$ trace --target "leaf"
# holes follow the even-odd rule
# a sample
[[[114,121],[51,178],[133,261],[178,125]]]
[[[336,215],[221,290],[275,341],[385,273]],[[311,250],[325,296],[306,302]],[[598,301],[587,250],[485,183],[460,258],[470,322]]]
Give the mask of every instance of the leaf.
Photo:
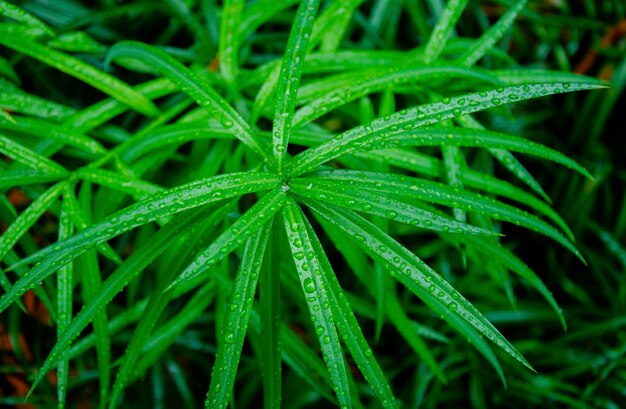
[[[300,196],[323,201],[327,203],[357,211],[376,215],[388,219],[430,230],[463,234],[492,234],[494,233],[447,218],[443,218],[436,214],[396,200],[391,197],[357,188],[352,188],[342,183],[327,183],[314,178],[296,178],[290,185],[293,191]]]
[[[106,149],[98,142],[92,138],[82,133],[76,132],[72,129],[60,126],[51,122],[45,120],[22,117],[18,117],[14,122],[0,121],[0,128],[14,132],[24,133],[30,135],[40,138],[45,137],[83,150],[90,153],[99,154],[106,152]]]
[[[381,148],[401,146],[454,146],[477,147],[486,147],[523,153],[535,156],[558,163],[579,173],[589,179],[593,179],[588,171],[571,159],[557,151],[537,143],[512,135],[494,132],[480,129],[460,128],[427,127],[392,137],[378,144],[375,148]]]
[[[211,87],[206,78],[195,74],[166,53],[151,46],[142,43],[131,41],[121,41],[111,48],[107,56],[107,64],[118,58],[134,58],[150,65],[173,82],[182,91],[186,93],[202,107],[213,117],[219,120],[223,127],[234,135],[255,152],[263,157],[267,155],[264,146],[248,123]]]
[[[0,74],[8,78],[12,81],[17,84],[20,84],[20,80],[18,76],[15,71],[6,59],[2,57],[0,57]]]
[[[147,98],[133,89],[128,85],[114,77],[76,58],[57,51],[52,48],[27,39],[23,36],[13,32],[5,25],[0,25],[0,44],[37,59],[46,64],[76,78],[114,98],[132,108],[146,115],[151,116],[158,114],[158,108]]]
[[[321,0],[305,0],[300,3],[295,20],[292,26],[286,50],[282,62],[276,90],[276,104],[273,123],[273,152],[272,165],[282,174],[284,160],[292,130],[292,123],[301,74],[301,68],[308,50],[308,46],[314,19]]]
[[[351,407],[351,403],[345,364],[332,312],[330,306],[330,301],[324,281],[320,276],[322,267],[312,246],[303,216],[297,204],[290,197],[283,208],[283,219],[285,229],[295,265],[309,310],[314,328],[330,375],[331,381],[341,407]]]
[[[104,408],[109,393],[111,365],[111,341],[109,337],[107,329],[108,315],[105,307],[98,310],[94,315],[92,322],[93,327],[96,338],[96,347],[97,365],[98,369],[100,408]],[[83,293],[83,298],[87,304],[96,297],[101,290],[102,286],[102,280],[97,258],[97,254],[92,250],[84,254],[76,260],[77,268],[81,273],[81,285]]]
[[[535,272],[531,269],[506,248],[497,243],[489,243],[479,238],[471,238],[465,242],[469,246],[471,246],[480,251],[494,261],[499,262],[529,282],[545,299],[554,310],[561,323],[564,330],[568,329],[561,309],[558,305],[552,294]]]
[[[43,184],[53,182],[57,182],[66,179],[67,175],[56,173],[46,173],[35,170],[15,166],[17,167],[14,169],[3,169],[0,173],[0,189],[7,190],[16,187],[23,187],[36,184]]]
[[[176,257],[166,264],[164,271],[160,274],[156,284],[152,289],[152,294],[122,357],[111,395],[109,405],[111,409],[117,405],[124,390],[133,374],[137,374],[137,363],[142,353],[148,348],[149,338],[155,326],[159,321],[166,308],[176,295],[172,292],[164,293],[165,289],[176,276],[186,261],[196,239],[193,235],[202,234],[217,227],[231,207],[232,202],[224,205],[217,203],[212,205],[210,215],[206,217],[199,223],[189,228],[179,240],[185,240],[185,245],[190,246],[179,250]],[[162,347],[168,345],[166,342],[151,346],[155,350],[151,355],[151,359],[159,356],[156,351],[162,351]],[[203,212],[208,214],[208,209]],[[201,289],[199,293],[205,293]],[[181,319],[181,323],[187,321]]]
[[[129,110],[128,106],[113,98],[109,98],[99,102],[88,107],[66,119],[64,123],[65,126],[78,132],[87,132],[96,128],[104,124],[119,115]],[[153,99],[171,94],[177,90],[174,84],[166,78],[160,78],[155,80],[146,82],[135,87],[135,90],[148,98]]]
[[[252,208],[251,208],[239,218],[192,261],[167,289],[168,291],[178,287],[184,288],[189,285],[192,285],[196,279],[201,279],[204,272],[217,263],[245,241],[251,235],[259,231],[264,224],[268,222],[281,207],[285,199],[285,195],[281,186],[263,196]]]
[[[72,320],[73,288],[73,276],[74,272],[73,263],[68,263],[60,268],[57,274],[57,311],[58,317],[56,322],[57,326],[57,339],[59,339]],[[57,399],[60,406],[65,406],[68,386],[70,352],[69,350],[63,353],[57,368]],[[69,203],[65,199],[62,203],[61,212],[59,217],[58,240],[61,241],[71,236],[73,231],[72,222],[70,212]],[[72,194],[69,188],[70,185],[66,184],[64,188],[63,196]]]
[[[348,29],[356,9],[365,1],[363,0],[339,0],[332,3],[326,7],[320,15],[314,31],[312,32],[311,37],[315,39],[319,39],[320,46],[319,47],[320,51],[328,53],[337,51]]]
[[[282,235],[283,230],[279,223],[272,222],[271,236],[267,244],[266,252],[260,273],[259,284],[259,303],[258,314],[260,323],[259,327],[261,334],[257,356],[259,362],[263,385],[263,399],[265,408],[280,408],[282,397],[282,361],[283,345],[288,342],[283,335],[285,331],[281,331],[281,325],[283,325],[282,314],[281,274],[280,263],[285,257],[286,249],[283,248]],[[272,220],[276,220],[276,215]]]
[[[462,169],[460,175],[462,181],[465,186],[511,199],[523,204],[547,216],[562,229],[569,239],[573,241],[573,234],[561,217],[548,205],[529,193],[509,183],[482,172],[477,172],[470,169]],[[372,159],[383,159],[394,166],[433,177],[443,177],[442,165],[439,160],[425,155],[398,149],[386,149],[358,155]]]
[[[84,31],[77,31],[75,32],[66,32],[47,42],[47,45],[59,50],[76,53],[86,53],[99,54],[107,52],[107,47],[97,41],[86,32]]]
[[[389,296],[385,306],[386,312],[396,329],[421,360],[425,362],[434,374],[435,374],[442,384],[448,384],[447,378],[438,364],[429,348],[422,338],[417,332],[412,322],[407,316],[404,310],[398,300],[394,293],[393,296]]]
[[[228,404],[229,398],[232,390],[251,311],[260,270],[271,228],[271,222],[265,225],[259,232],[249,237],[245,246],[233,287],[231,291],[222,326],[221,333],[217,336],[221,338],[211,376],[211,381],[209,390],[205,403],[205,408],[225,408]]]
[[[51,120],[57,120],[65,118],[77,112],[74,109],[30,94],[19,92],[0,92],[0,107],[11,111],[15,113],[25,114]]]
[[[165,190],[164,188],[149,182],[129,177],[122,176],[116,173],[107,170],[84,167],[76,171],[75,174],[80,179],[111,188],[131,195],[137,200],[141,200]]]
[[[489,148],[489,152],[505,167],[521,181],[531,188],[537,194],[543,198],[546,202],[551,203],[551,200],[545,192],[538,181],[531,174],[519,161],[512,153],[505,149]],[[585,171],[584,175],[592,180],[592,177],[583,167],[574,164],[579,169]]]
[[[299,0],[285,0],[281,1],[269,0],[258,0],[247,5],[243,11],[239,28],[239,33],[242,42],[260,26],[267,21],[282,11],[291,7],[299,2]]]
[[[302,152],[286,165],[287,176],[294,177],[300,175],[313,169],[317,166],[335,158],[361,150],[381,142],[393,136],[424,126],[432,125],[447,119],[479,111],[506,103],[539,97],[562,92],[598,88],[595,84],[578,83],[566,84],[557,83],[553,84],[530,84],[519,86],[512,86],[493,90],[467,94],[452,98],[444,98],[440,102],[430,103],[397,112],[387,117],[379,118],[367,124],[355,127],[334,137],[326,142]]]
[[[263,173],[248,173],[223,175],[196,181],[167,190],[126,208],[66,240],[43,249],[34,255],[22,260],[22,262],[35,262],[43,259],[47,262],[36,265],[27,277],[23,278],[14,285],[9,292],[0,297],[0,312],[5,310],[9,305],[30,288],[44,279],[62,265],[77,257],[95,246],[136,227],[150,222],[185,210],[249,193],[258,190],[264,190],[273,187],[280,182],[274,175]],[[4,234],[0,241],[4,239]]]
[[[467,0],[451,0],[446,3],[445,7],[440,15],[428,41],[428,42],[424,51],[424,62],[429,63],[437,60],[440,54],[444,49],[448,39],[452,33],[456,24],[467,4]]]
[[[69,173],[65,168],[53,161],[11,140],[0,134],[0,152],[19,163],[47,174],[65,176]]]
[[[32,384],[29,395],[44,378],[47,373],[57,364],[63,352],[90,322],[101,308],[108,304],[121,290],[167,247],[167,244],[187,233],[190,227],[199,222],[214,209],[210,206],[205,206],[183,214],[179,216],[154,235],[143,246],[132,253],[107,279],[102,285],[99,292],[95,294],[93,299],[83,308],[66,329],[51,351]],[[38,273],[36,268],[31,272],[31,276]],[[7,293],[2,297],[6,300]]]
[[[213,124],[208,124],[204,121],[194,121],[192,122],[180,123],[162,126],[148,132],[144,134],[133,138],[119,145],[115,148],[116,154],[120,156],[123,160],[130,163],[155,150],[170,145],[180,145],[190,141],[212,139],[232,139],[232,134],[220,127]]]
[[[464,54],[457,59],[457,63],[467,67],[473,65],[484,56],[486,52],[490,49],[500,40],[513,24],[517,16],[527,3],[527,0],[518,0],[497,22],[481,35],[481,37],[475,42],[473,46],[466,50]]]
[[[323,171],[315,174],[321,179],[317,183],[328,185],[331,189],[337,181],[381,194],[384,193],[392,197],[412,200],[416,199],[486,215],[495,219],[505,221],[519,225],[543,234],[558,242],[578,257],[584,262],[582,256],[572,243],[565,238],[558,230],[537,217],[517,208],[477,194],[452,188],[444,184],[395,174],[391,176],[379,173],[359,171],[339,170]]]
[[[334,321],[343,340],[369,385],[383,407],[393,408],[398,406],[388,383],[375,358],[366,340],[333,270],[320,242],[307,219],[303,217],[302,220],[306,225],[308,237],[310,241],[309,245],[312,249],[321,269],[321,278],[328,295]]]
[[[231,88],[236,89],[234,82],[237,77],[239,62],[239,31],[240,19],[245,2],[244,0],[225,0],[222,9],[221,17],[220,21],[219,64],[220,71],[225,81],[229,84]]]
[[[299,128],[328,113],[340,106],[344,105],[363,96],[384,90],[400,89],[408,84],[428,83],[439,80],[450,80],[473,79],[495,85],[500,83],[495,77],[477,70],[454,66],[415,66],[406,62],[398,67],[377,67],[338,75],[334,77],[326,78],[310,85],[311,89],[315,85],[323,85],[329,88],[326,92],[320,92],[319,87],[313,97],[307,95],[309,100],[294,114],[293,128]]]
[[[0,0],[0,15],[14,20],[41,31],[48,36],[54,37],[55,35],[54,31],[40,20],[20,7],[7,2],[4,0]]]
[[[48,189],[28,206],[7,228],[0,237],[0,260],[2,260],[7,253],[17,242],[34,224],[43,214],[58,198],[61,193],[66,187],[67,182],[60,182]],[[28,278],[28,275],[12,287],[9,293],[13,291],[19,286],[19,282]],[[0,299],[4,299],[8,293],[6,293]],[[8,304],[3,308],[0,307],[3,310],[9,305]]]
[[[412,292],[431,306],[436,303],[440,308],[438,312],[448,321],[451,317],[462,320],[472,326],[475,330],[484,335],[507,353],[525,366],[532,370],[531,366],[522,356],[478,310],[455,290],[440,276],[412,253],[363,218],[349,211],[333,208],[321,203],[308,200],[306,204],[318,215],[347,234],[354,242],[373,258],[387,264],[398,272],[393,276]],[[462,335],[471,336],[465,330]]]
[[[540,196],[550,204],[550,199],[541,186],[530,173],[517,159],[512,153],[504,149],[494,148],[489,148],[488,150],[494,158],[495,158],[506,168],[511,172],[520,180],[530,187]],[[470,116],[466,116],[457,118],[457,122],[468,128],[479,129],[485,130],[481,123]]]

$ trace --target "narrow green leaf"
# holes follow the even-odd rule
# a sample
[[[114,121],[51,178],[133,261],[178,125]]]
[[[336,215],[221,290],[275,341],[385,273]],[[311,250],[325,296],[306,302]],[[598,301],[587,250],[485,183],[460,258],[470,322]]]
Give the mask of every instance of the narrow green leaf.
[[[274,175],[265,173],[247,173],[223,175],[197,181],[176,187],[155,195],[150,198],[126,208],[66,240],[43,249],[34,255],[23,260],[22,262],[35,262],[46,258],[46,262],[36,265],[27,277],[21,279],[6,293],[0,297],[0,312],[4,310],[22,294],[45,278],[61,266],[82,254],[89,249],[136,227],[179,212],[206,204],[216,202],[256,191],[270,189],[280,182]],[[0,239],[0,244],[5,241],[6,233]],[[61,189],[57,186],[53,189]]]
[[[509,183],[482,172],[477,172],[470,169],[462,169],[460,176],[464,185],[489,193],[505,197],[519,202],[541,213],[549,218],[562,229],[569,239],[573,241],[573,234],[565,222],[551,207],[533,195]],[[396,149],[386,149],[358,155],[374,160],[383,159],[394,166],[432,177],[443,177],[442,165],[438,159],[411,151]]]
[[[565,84],[557,83],[555,84],[529,84],[467,94],[452,98],[445,98],[438,102],[426,104],[397,112],[387,117],[379,118],[367,124],[355,127],[334,137],[320,145],[302,152],[286,165],[286,172],[291,177],[297,176],[313,169],[317,166],[340,156],[364,149],[369,146],[379,143],[390,137],[424,126],[432,125],[447,119],[479,111],[503,104],[569,91],[600,88],[596,84],[577,83]]]
[[[385,307],[387,314],[397,330],[407,343],[420,359],[426,363],[431,370],[443,384],[447,384],[448,382],[446,377],[427,345],[422,338],[417,332],[412,322],[407,315],[395,295],[388,297]]]
[[[276,90],[276,105],[274,113],[273,130],[273,152],[272,165],[282,174],[283,163],[291,134],[293,117],[301,75],[301,66],[305,59],[315,16],[321,0],[305,0],[300,3],[290,34],[286,50],[282,62]]]
[[[369,385],[383,407],[398,408],[394,395],[369,346],[355,317],[321,244],[308,220],[303,217],[302,219],[306,226],[308,236],[311,240],[309,244],[312,249],[321,269],[321,278],[328,295],[334,322],[348,349]]]
[[[263,399],[265,408],[279,409],[281,405],[282,393],[282,362],[283,344],[289,343],[282,333],[290,331],[281,331],[282,315],[281,274],[280,264],[285,252],[282,241],[282,229],[279,223],[272,222],[271,237],[267,244],[266,254],[263,260],[259,281],[260,292],[258,314],[260,322],[259,328],[262,335],[259,344],[259,353],[257,353],[263,384]]]
[[[471,238],[464,243],[480,251],[494,261],[499,262],[529,282],[545,299],[554,310],[561,323],[564,330],[568,329],[561,309],[558,305],[552,294],[535,272],[519,259],[509,250],[497,243],[490,243],[480,238]]]
[[[436,298],[428,293],[423,293],[424,296],[423,301],[437,314],[444,317],[447,322],[460,333],[466,335],[469,342],[489,361],[501,378],[504,384],[506,384],[504,377],[503,371],[493,352],[480,333],[477,332],[470,324],[460,317],[456,315],[447,315],[447,306],[438,302]],[[344,256],[361,282],[369,291],[373,295],[372,281],[368,274],[371,269],[368,263],[364,260],[363,253],[356,247],[351,246],[351,241],[344,241],[347,233],[337,228],[323,218],[316,215],[316,216],[339,250]],[[417,329],[419,335],[433,339],[442,342],[449,342],[444,336],[428,328],[421,327]],[[393,312],[393,305],[386,308],[391,307],[388,312],[390,320],[397,326],[401,324],[392,313]],[[398,329],[401,334],[406,333],[412,340],[415,333]],[[428,353],[428,349],[419,349],[414,348],[419,353]],[[420,344],[411,346],[417,348]],[[437,369],[432,369],[435,374]]]
[[[129,163],[149,153],[154,150],[170,145],[181,145],[190,141],[212,139],[232,139],[233,135],[222,127],[211,123],[207,124],[206,121],[194,121],[162,126],[137,137],[134,137],[115,148],[115,152],[125,161]]]
[[[7,2],[4,0],[0,0],[0,15],[19,22],[36,29],[40,30],[47,35],[52,37],[56,36],[53,30],[40,20],[20,7]]]
[[[222,9],[220,24],[219,61],[219,65],[220,71],[225,81],[232,87],[237,87],[234,83],[238,73],[239,59],[239,31],[240,19],[245,2],[244,0],[225,0]]]
[[[193,248],[194,234],[202,234],[209,230],[215,229],[231,207],[231,203],[224,204],[216,203],[202,211],[206,214],[212,213],[198,224],[189,229],[181,239],[188,247],[177,251],[177,256],[169,261],[160,275],[153,289],[147,305],[120,362],[120,367],[117,373],[110,401],[109,408],[113,409],[119,402],[120,398],[132,375],[137,373],[136,364],[141,354],[146,350],[151,333],[170,302],[175,296],[174,292],[164,293],[165,289],[176,276],[188,258]],[[163,345],[153,345],[153,349],[161,351]],[[151,359],[159,356],[154,351],[151,355]]]
[[[584,262],[582,256],[572,243],[568,240],[556,229],[542,220],[522,210],[475,193],[455,189],[440,183],[395,174],[391,177],[385,174],[360,171],[338,170],[334,171],[324,171],[316,173],[320,178],[318,183],[322,184],[326,183],[331,189],[337,181],[364,189],[398,198],[415,199],[461,209],[482,214],[500,220],[520,225],[545,235],[558,242],[578,257]]]
[[[190,211],[180,215],[174,220],[169,223],[140,248],[135,251],[108,277],[94,297],[80,312],[66,329],[50,353],[37,375],[31,387],[30,394],[43,379],[48,372],[57,364],[63,353],[71,343],[90,322],[101,308],[108,304],[113,297],[117,294],[154,259],[165,250],[170,242],[186,234],[191,227],[206,217],[208,212],[214,210],[209,206]],[[31,274],[37,274],[37,266]]]
[[[68,173],[66,169],[52,160],[41,155],[27,148],[0,134],[0,152],[19,163],[46,173],[51,174],[67,175]]]
[[[200,278],[203,273],[211,267],[215,265],[253,234],[259,231],[264,224],[268,222],[281,207],[285,199],[285,195],[282,187],[278,187],[265,195],[251,208],[239,218],[192,261],[167,289],[169,291],[179,286],[184,287],[194,282],[194,279]]]
[[[226,408],[232,390],[252,307],[258,279],[271,227],[271,220],[258,232],[248,238],[236,277],[232,288],[221,331],[219,336],[223,341],[218,343],[218,349],[212,372],[210,387],[205,403],[205,408]]]
[[[107,52],[107,47],[97,41],[86,32],[84,31],[78,31],[74,32],[66,32],[59,35],[55,38],[47,42],[47,45],[52,47],[58,50],[75,53],[82,53],[101,54]]]
[[[43,137],[55,140],[86,151],[90,153],[99,154],[106,152],[106,149],[98,142],[92,138],[82,133],[80,133],[66,127],[61,126],[46,120],[22,117],[18,117],[14,122],[0,121],[0,128],[14,132],[24,133],[39,138]]]
[[[446,3],[445,7],[440,15],[428,41],[428,42],[424,51],[424,61],[427,63],[437,60],[440,54],[444,49],[448,39],[450,37],[455,26],[467,4],[467,0],[451,0]]]
[[[99,408],[105,408],[108,397],[110,384],[111,362],[111,343],[107,329],[107,323],[108,321],[106,307],[103,307],[96,312],[92,319],[93,330],[96,337],[96,351],[99,386]],[[96,252],[92,250],[84,254],[76,260],[77,268],[81,273],[81,285],[85,304],[89,304],[101,290],[102,286],[102,280]]]
[[[399,202],[392,197],[370,191],[365,191],[339,183],[329,183],[313,178],[297,178],[291,182],[290,186],[296,194],[302,196],[358,211],[376,215],[388,219],[430,230],[463,234],[493,234],[492,232],[447,218],[443,218],[438,215],[403,202]]]
[[[60,268],[57,273],[57,337],[58,340],[69,325],[72,319],[73,289],[73,274],[74,272],[73,263],[68,263]],[[68,386],[69,370],[70,350],[65,350],[60,359],[57,368],[57,398],[59,407],[65,407]],[[61,241],[71,236],[73,232],[73,227],[71,217],[71,209],[68,202],[65,199],[62,203],[61,212],[59,217],[58,240]],[[69,183],[64,186],[64,196],[73,194],[69,188]]]
[[[472,47],[466,50],[464,54],[459,57],[457,61],[460,65],[468,67],[473,65],[484,56],[486,52],[494,46],[504,35],[511,27],[520,11],[523,9],[527,2],[527,0],[518,0],[497,22],[481,35],[481,37],[474,43]]]
[[[104,124],[119,115],[129,110],[128,106],[113,98],[109,98],[99,102],[88,107],[66,119],[64,123],[65,126],[77,132],[87,132],[96,128]],[[165,78],[158,79],[146,82],[135,87],[135,91],[150,99],[154,99],[168,95],[178,90],[172,82]]]
[[[315,202],[308,200],[307,204],[315,213],[349,235],[357,245],[372,257],[387,264],[396,271],[395,278],[420,298],[429,303],[433,301],[443,307],[439,313],[445,317],[454,316],[465,321],[507,353],[525,366],[532,370],[531,366],[523,357],[497,329],[467,300],[463,297],[440,276],[412,253],[367,221],[352,212],[330,207],[319,202]]]
[[[267,157],[264,146],[248,123],[214,90],[204,76],[197,75],[170,56],[162,51],[146,44],[132,41],[122,41],[111,48],[107,56],[107,64],[118,58],[133,58],[149,64],[169,79],[182,91],[186,93],[208,112],[211,116],[219,120],[223,127],[229,131],[255,152],[263,157]]]
[[[15,187],[22,187],[35,184],[39,184],[55,182],[65,179],[65,175],[56,173],[57,174],[51,174],[29,169],[13,169],[9,170],[3,170],[0,174],[0,189],[7,189]]]
[[[540,184],[512,153],[505,149],[489,148],[489,152],[505,167],[521,181],[531,188],[537,194],[543,198],[546,202],[551,203],[551,200],[542,188]],[[580,173],[581,169],[584,172],[583,175],[591,179],[592,177],[587,171],[572,160],[568,160],[573,163],[573,164]],[[567,166],[571,168],[573,166]]]
[[[1,57],[0,58],[0,75],[2,75],[8,78],[17,84],[20,84],[20,79],[17,74],[13,68],[5,58]]]
[[[71,212],[70,214],[74,225],[81,231],[87,229],[91,224],[90,219],[78,202],[73,194],[64,195],[64,204],[67,202]],[[98,251],[110,260],[117,264],[121,264],[121,260],[119,256],[108,243],[104,242],[97,246]],[[97,268],[93,266],[93,260],[89,260],[86,264],[92,263],[92,265],[88,265],[84,268]]]
[[[11,250],[21,237],[28,232],[28,231],[44,212],[56,201],[68,182],[61,182],[51,187],[29,205],[7,228],[0,237],[0,260],[2,260],[9,250]],[[12,292],[19,286],[18,282],[11,289]],[[0,309],[4,310],[8,305]],[[2,296],[3,299],[8,293]]]
[[[142,200],[152,195],[156,194],[166,189],[152,183],[130,177],[126,177],[107,170],[84,167],[76,171],[75,174],[80,179],[111,188],[131,195],[137,200]]]
[[[88,84],[143,114],[150,116],[158,114],[158,108],[147,98],[116,78],[78,59],[33,41],[28,40],[25,36],[14,33],[4,25],[0,25],[0,44],[37,59],[46,64],[70,75]]]
[[[51,120],[58,120],[63,119],[71,115],[76,113],[76,110],[61,104],[50,101],[30,94],[19,92],[0,92],[0,107],[16,113],[30,115]]]
[[[331,381],[341,407],[351,407],[351,400],[343,355],[334,321],[333,313],[330,307],[330,301],[324,280],[320,277],[322,273],[320,262],[311,243],[310,237],[307,231],[304,217],[300,209],[293,199],[289,198],[283,208],[283,215],[284,225],[294,261],[311,316],[312,321],[330,375]]]
[[[320,45],[319,50],[326,53],[335,52],[339,47],[347,32],[356,9],[365,1],[363,0],[340,0],[333,2],[327,7],[323,11],[318,19],[319,25],[317,25],[311,36],[319,39]]]
[[[143,354],[137,362],[132,367],[132,372],[131,377],[128,382],[133,382],[145,374],[163,355],[167,350],[176,340],[186,328],[202,315],[206,309],[214,300],[216,291],[214,282],[209,282],[197,290],[185,305],[181,311],[160,327],[152,334],[145,344],[142,351]]]
[[[485,83],[495,85],[500,83],[496,78],[485,72],[454,66],[416,66],[405,62],[399,66],[371,68],[323,79],[309,85],[306,91],[321,83],[329,89],[325,92],[318,88],[311,99],[295,113],[293,121],[293,128],[299,128],[337,108],[361,97],[367,95],[387,89],[396,89],[409,84],[428,83],[439,80],[473,79]]]
[[[284,0],[280,1],[270,0],[258,0],[247,5],[242,14],[241,21],[238,28],[241,41],[245,41],[249,35],[253,33],[257,28],[282,11],[291,7],[299,2],[299,0]]]

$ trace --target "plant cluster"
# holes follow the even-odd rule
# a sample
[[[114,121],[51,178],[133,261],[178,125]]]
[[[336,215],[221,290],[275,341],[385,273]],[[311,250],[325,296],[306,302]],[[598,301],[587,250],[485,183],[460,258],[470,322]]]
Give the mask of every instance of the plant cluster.
[[[537,138],[551,100],[575,106],[578,92],[607,88],[604,80],[515,61],[527,57],[508,52],[521,35],[514,25],[520,15],[530,23],[526,35],[546,36],[541,9],[525,0],[501,1],[493,14],[467,0],[417,2],[345,0],[225,0],[101,1],[89,6],[75,0],[0,2],[0,222],[1,333],[6,333],[15,351],[3,373],[2,391],[20,367],[30,389],[29,402],[39,407],[74,407],[80,401],[100,407],[171,407],[175,401],[186,407],[254,407],[262,399],[265,407],[413,407],[443,403],[488,407],[502,402],[509,374],[511,394],[533,405],[546,398],[557,404],[586,407],[600,382],[584,395],[577,384],[534,372],[532,334],[504,336],[499,325],[530,324],[540,337],[566,328],[566,316],[544,280],[553,271],[532,269],[515,250],[534,241],[536,250],[584,271],[588,256],[593,269],[602,253],[580,251],[574,244],[575,229],[552,207],[545,168],[580,184],[595,185],[602,173],[587,168]],[[625,267],[626,256],[619,240],[626,228],[626,210],[622,210],[616,233],[591,225]],[[573,32],[603,29],[593,20],[561,15],[549,23],[561,29],[569,23]],[[618,364],[598,363],[605,378],[624,361],[625,348],[609,349]],[[34,357],[16,341],[26,336],[36,340]],[[595,331],[598,336],[626,323],[621,317]],[[626,75],[622,61],[613,85],[620,93]],[[22,396],[0,398],[1,403],[22,403]],[[567,345],[575,345],[581,334],[572,332]],[[625,290],[612,306],[624,306]],[[610,408],[612,391],[600,402]],[[605,122],[614,106],[603,107]],[[588,94],[602,99],[606,89]]]

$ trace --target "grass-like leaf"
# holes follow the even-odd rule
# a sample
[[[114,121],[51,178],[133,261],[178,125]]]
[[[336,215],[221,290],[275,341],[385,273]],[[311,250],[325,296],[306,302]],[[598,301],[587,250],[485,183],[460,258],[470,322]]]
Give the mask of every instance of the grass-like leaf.
[[[467,49],[463,55],[458,58],[457,62],[463,66],[470,66],[474,64],[484,56],[486,52],[498,42],[510,28],[520,11],[525,7],[527,0],[518,0],[497,22],[481,35],[471,48]]]
[[[321,277],[322,267],[313,247],[306,226],[303,214],[293,199],[288,199],[283,210],[283,216],[284,224],[296,268],[319,343],[330,374],[331,381],[341,407],[351,407],[351,402],[345,364],[334,320],[330,306],[330,299],[324,281]]]
[[[89,303],[74,319],[57,342],[38,374],[31,387],[31,393],[42,380],[49,370],[53,368],[61,357],[63,352],[69,345],[91,321],[101,308],[105,305],[129,283],[131,279],[139,273],[164,250],[167,243],[186,234],[189,228],[203,219],[214,210],[210,205],[186,213],[179,216],[156,234],[142,248],[135,252],[109,276]]]
[[[57,268],[82,254],[91,247],[139,226],[184,210],[219,201],[255,191],[271,188],[279,182],[273,175],[261,173],[255,176],[248,174],[219,176],[211,179],[198,181],[171,189],[129,207],[96,224],[63,242],[40,251],[30,262],[41,260],[47,257],[47,262],[34,268],[30,275],[21,279],[9,292],[0,297],[0,311],[4,310],[18,297],[34,285],[52,273],[57,266]],[[32,211],[33,215],[44,211],[40,200]],[[44,197],[46,205],[50,201],[50,197],[63,186],[57,186],[50,194]],[[9,243],[9,239],[3,236],[1,240]],[[30,220],[33,216],[29,213],[26,217]]]
[[[468,94],[452,98],[445,98],[439,102],[422,105],[406,110],[402,110],[388,117],[377,119],[365,125],[359,126],[338,135],[332,139],[297,156],[286,167],[287,173],[293,177],[311,170],[321,164],[340,156],[361,150],[396,135],[424,126],[432,125],[444,120],[498,106],[502,104],[569,91],[599,88],[596,84],[575,83],[569,84],[531,84],[520,86],[512,86],[494,90]]]
[[[325,220],[342,230],[352,238],[355,243],[371,256],[387,264],[397,271],[395,277],[417,296],[430,303],[434,302],[446,308],[440,311],[441,314],[445,309],[444,320],[449,316],[455,316],[467,322],[479,332],[491,340],[499,347],[525,366],[532,368],[526,360],[479,311],[422,261],[409,251],[363,218],[351,212],[332,208],[319,202],[307,201],[307,205]]]
[[[398,175],[392,178],[384,174],[371,172],[337,170],[339,171],[323,171],[316,174],[321,177],[318,183],[326,183],[330,187],[334,186],[333,181],[338,181],[377,193],[395,197],[411,198],[479,213],[497,219],[520,225],[548,236],[562,245],[569,250],[583,261],[582,256],[572,243],[553,227],[535,216],[516,208],[487,197],[456,189],[440,183]]]
[[[453,0],[448,1],[438,20],[436,25],[434,28],[424,51],[424,61],[427,62],[435,61],[443,50],[458,20],[467,4],[467,0]]]
[[[168,288],[169,291],[178,286],[184,287],[198,277],[209,268],[215,265],[223,258],[240,245],[250,236],[255,233],[279,211],[285,199],[285,195],[281,186],[263,196],[255,205],[244,214],[205,249],[200,253]]]
[[[400,202],[391,197],[380,195],[371,191],[367,191],[340,184],[329,184],[319,183],[316,179],[300,178],[293,181],[291,185],[295,193],[302,196],[322,201],[357,211],[373,214],[387,219],[421,227],[429,230],[467,234],[493,234],[493,233],[467,224],[458,222],[451,219],[443,218],[438,215],[405,203]]]
[[[230,295],[220,336],[222,340],[219,345],[211,377],[211,383],[205,404],[206,408],[226,408],[232,390],[251,311],[258,278],[271,228],[271,223],[267,223],[260,231],[249,238],[245,246],[237,275]],[[239,309],[242,304],[244,309]]]
[[[39,19],[21,8],[4,0],[0,0],[0,15],[24,24],[30,27],[38,29],[47,35],[54,37],[55,35],[54,31]]]
[[[301,2],[297,13],[297,17],[292,28],[288,44],[281,65],[281,69],[276,91],[276,104],[273,127],[273,164],[278,171],[282,172],[284,156],[287,149],[292,127],[293,115],[300,81],[301,69],[306,54],[315,15],[320,2],[319,0],[306,0]]]
[[[155,68],[190,96],[201,106],[207,110],[211,116],[219,120],[223,127],[229,131],[255,152],[262,156],[267,155],[263,144],[259,140],[254,131],[246,121],[213,89],[205,78],[192,72],[166,53],[153,47],[139,42],[125,41],[117,44],[111,48],[107,56],[107,63],[119,58],[134,58],[149,64]]]
[[[40,44],[35,41],[27,39],[22,35],[18,35],[6,25],[0,25],[0,44],[37,59],[46,64],[79,79],[84,82],[105,93],[134,109],[149,116],[158,114],[158,108],[149,100],[126,84],[114,77],[76,58]]]

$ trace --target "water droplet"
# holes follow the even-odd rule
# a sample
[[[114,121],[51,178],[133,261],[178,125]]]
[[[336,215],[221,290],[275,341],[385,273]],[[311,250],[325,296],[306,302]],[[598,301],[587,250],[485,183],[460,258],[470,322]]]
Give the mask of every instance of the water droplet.
[[[314,280],[310,277],[308,277],[304,280],[303,285],[305,292],[310,294],[315,292],[316,288],[316,286]]]

